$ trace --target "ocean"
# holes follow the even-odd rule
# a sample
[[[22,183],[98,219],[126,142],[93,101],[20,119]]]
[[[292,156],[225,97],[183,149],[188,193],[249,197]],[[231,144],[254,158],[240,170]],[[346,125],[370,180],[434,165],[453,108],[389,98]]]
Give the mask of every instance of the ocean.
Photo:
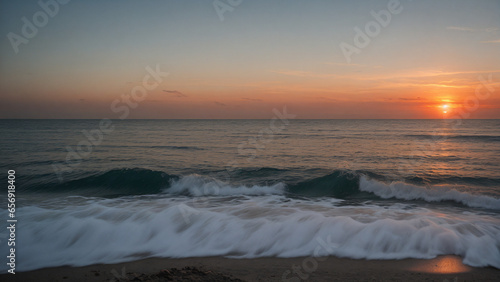
[[[225,256],[230,258],[333,256],[364,259],[432,258],[441,255],[459,255],[468,266],[500,268],[500,120],[307,120],[274,118],[263,120],[0,120],[1,179],[4,186],[0,202],[0,218],[5,226],[0,231],[0,253],[9,254],[7,221],[9,217],[7,191],[9,170],[15,170],[16,271],[24,271],[64,265],[80,266],[101,263],[115,263],[151,257],[188,257]],[[7,272],[8,266],[2,262],[0,271]]]

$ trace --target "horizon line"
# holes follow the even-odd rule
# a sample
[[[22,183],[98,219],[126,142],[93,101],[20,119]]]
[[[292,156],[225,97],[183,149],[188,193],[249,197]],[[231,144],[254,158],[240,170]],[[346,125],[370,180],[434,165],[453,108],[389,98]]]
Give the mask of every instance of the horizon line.
[[[268,120],[271,118],[162,118],[130,118],[126,119],[94,118],[0,118],[0,120],[99,120],[108,119],[113,121],[124,120],[122,121],[131,120]],[[396,118],[295,118],[292,120],[500,120],[500,118],[459,118],[455,119],[445,118]]]

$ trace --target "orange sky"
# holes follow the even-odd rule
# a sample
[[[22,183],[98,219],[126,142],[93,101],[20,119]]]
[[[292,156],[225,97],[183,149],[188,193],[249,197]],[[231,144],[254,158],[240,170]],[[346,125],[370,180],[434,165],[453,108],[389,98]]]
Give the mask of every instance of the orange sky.
[[[156,2],[152,4],[110,2],[105,4],[91,3],[68,4],[26,44],[19,45],[17,54],[8,38],[0,44],[0,96],[0,118],[116,118],[120,116],[109,106],[116,100],[131,93],[148,73],[144,68],[157,66],[170,74],[147,93],[147,98],[131,108],[127,118],[270,118],[273,109],[286,107],[300,118],[500,118],[500,7],[497,1],[474,3],[467,1],[417,2],[400,1],[399,13],[391,15],[391,21],[370,39],[370,43],[348,58],[340,47],[343,42],[355,46],[356,30],[374,21],[372,13],[387,10],[388,1],[378,1],[334,3],[292,1],[286,6],[271,2],[257,1],[240,5],[221,21],[213,7],[203,2],[184,4],[173,1]],[[11,32],[22,35],[22,17],[28,17],[41,8],[35,3],[1,3],[5,25],[0,26],[5,35]]]

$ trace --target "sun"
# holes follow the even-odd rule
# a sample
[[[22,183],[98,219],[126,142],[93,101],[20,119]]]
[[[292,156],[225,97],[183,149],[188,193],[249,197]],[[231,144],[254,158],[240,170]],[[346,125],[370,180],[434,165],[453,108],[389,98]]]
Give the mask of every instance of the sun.
[[[448,104],[444,104],[443,106],[442,104],[443,112],[444,113],[446,114],[449,107],[449,105]]]

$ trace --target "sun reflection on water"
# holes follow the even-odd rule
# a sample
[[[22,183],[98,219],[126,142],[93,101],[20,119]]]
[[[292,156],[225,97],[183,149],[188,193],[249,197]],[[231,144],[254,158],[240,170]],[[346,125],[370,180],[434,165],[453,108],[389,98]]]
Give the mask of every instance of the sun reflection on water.
[[[443,257],[439,257],[435,259],[429,260],[424,260],[420,262],[416,265],[410,268],[411,272],[412,271],[427,273],[444,274],[463,273],[471,271],[471,268],[463,264],[460,257],[450,256],[445,256]]]

